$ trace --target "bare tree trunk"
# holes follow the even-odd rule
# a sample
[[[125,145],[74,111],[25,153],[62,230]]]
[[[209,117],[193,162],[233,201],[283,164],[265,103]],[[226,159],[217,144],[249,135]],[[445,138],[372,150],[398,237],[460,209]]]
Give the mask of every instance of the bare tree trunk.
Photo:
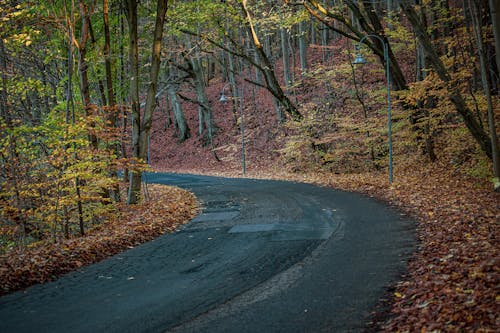
[[[79,55],[78,62],[78,68],[80,75],[80,86],[82,98],[82,102],[84,107],[86,116],[90,116],[92,113],[91,99],[90,94],[88,76],[88,65],[86,59],[86,51],[87,43],[89,36],[90,20],[87,7],[84,3],[80,3],[80,9],[82,18],[82,22],[81,37],[78,46]],[[91,146],[95,149],[97,149],[98,145],[97,137],[93,134],[89,132],[89,139]]]
[[[448,84],[449,88],[449,97],[455,108],[462,117],[465,124],[483,151],[492,159],[492,149],[491,142],[488,136],[480,125],[478,121],[466,104],[458,88],[455,84],[453,84],[450,76],[446,68],[442,62],[432,44],[427,31],[418,16],[413,6],[406,0],[399,3],[402,9],[416,33],[418,39],[421,44],[426,55],[426,59],[442,81]]]
[[[261,73],[258,68],[255,68],[255,79],[256,83],[261,84],[262,84],[262,80]],[[259,59],[256,51],[254,47],[254,61],[257,63],[259,63]],[[256,26],[256,30],[258,34],[258,30]],[[236,88],[235,90],[237,90]]]
[[[105,60],[106,82],[107,100],[110,108],[115,108],[115,98],[113,88],[112,70],[110,48],[111,50],[111,43],[109,23],[109,11],[108,0],[103,0],[103,17],[104,29],[105,43],[103,52]],[[111,119],[113,127],[116,122],[116,118],[114,110],[109,114],[113,115]]]
[[[321,27],[321,33],[320,31],[322,50],[322,61],[326,63],[327,62],[329,57],[330,57],[330,51],[328,47],[329,37],[329,32],[328,27],[324,24],[322,22]]]
[[[199,107],[200,119],[200,126],[202,126],[206,129],[207,133],[206,134],[210,144],[213,142],[214,130],[212,111],[208,97],[206,93],[206,88],[204,80],[203,69],[201,63],[200,58],[196,57],[197,58],[191,58],[190,60],[194,74],[194,80],[198,103]]]
[[[417,132],[415,140],[420,145],[422,140],[424,141],[424,145],[422,147],[422,153],[429,156],[430,161],[433,162],[437,159],[434,149],[434,141],[430,118],[431,118],[431,114],[428,110],[435,108],[435,98],[429,97],[417,101],[417,106],[416,110],[413,110],[410,116],[410,122],[413,127],[413,131]],[[424,51],[421,44],[417,39],[416,44],[416,80],[421,81],[425,79],[426,75],[426,64]],[[420,16],[421,21],[427,29],[427,18],[425,12],[425,8],[421,9]],[[421,125],[423,119],[426,119],[425,124]]]
[[[137,130],[133,135],[133,147],[134,157],[142,161],[147,161],[148,157],[150,131],[152,124],[152,116],[156,103],[156,96],[158,77],[160,69],[161,57],[161,48],[163,36],[163,30],[167,8],[168,0],[158,0],[157,7],[151,57],[150,77],[143,117],[141,121],[135,118],[140,116],[140,108],[137,95],[137,109],[134,110],[134,124],[133,129]],[[129,204],[134,204],[139,201],[142,176],[142,171],[135,170],[131,178],[131,182],[129,190],[129,196],[128,200]],[[129,5],[129,10],[130,16],[135,16],[135,32],[137,32],[137,4]],[[137,37],[135,40],[135,49],[133,53],[137,52]],[[138,93],[138,85],[133,93]],[[138,75],[136,78],[135,86],[138,82]],[[130,3],[136,0],[129,0]]]
[[[158,0],[155,24],[154,37],[152,48],[152,54],[149,84],[143,118],[141,122],[140,143],[140,158],[146,161],[149,143],[148,143],[152,121],[152,116],[156,103],[156,97],[158,78],[160,70],[161,58],[161,50],[163,35],[163,29],[167,10],[168,0]]]
[[[232,92],[232,96],[234,97],[232,100],[232,112],[235,125],[237,122],[237,105],[234,101],[239,100],[238,90],[236,85],[235,70],[234,62],[234,58],[232,54],[228,52],[228,57],[229,73],[228,77],[229,77],[230,88]],[[256,80],[258,79],[257,83],[260,83],[260,76],[256,76]],[[260,73],[257,69],[255,73]],[[257,58],[256,61],[259,59],[255,56]]]
[[[500,1],[496,0],[489,0],[489,6],[492,23],[495,43],[496,54],[495,58],[496,60],[497,70],[500,71],[500,22],[499,24],[500,18]]]
[[[79,47],[79,68],[81,76],[81,82],[82,96],[84,100],[84,107],[87,108],[86,102],[90,103],[90,98],[88,94],[88,89],[87,70],[85,58],[86,43],[88,38],[89,19],[88,17],[87,8],[80,2],[80,6],[82,17],[82,34]],[[74,25],[69,27],[69,36],[68,40],[69,44],[68,57],[68,81],[66,101],[66,123],[67,125],[75,123],[75,118],[72,81],[73,51]],[[85,235],[83,213],[83,209],[80,191],[80,183],[79,178],[77,175],[74,179],[75,190],[77,197],[77,207],[79,224],[81,236]],[[65,223],[65,228],[69,227],[67,220]],[[75,159],[77,159],[77,152],[75,148]],[[66,136],[68,136],[68,126],[66,129]],[[72,5],[71,11],[72,15],[74,11]],[[66,210],[68,206],[64,205],[64,210]],[[87,95],[83,94],[85,90]],[[91,138],[91,142],[93,145],[93,141]],[[69,147],[65,146],[65,150]],[[67,168],[66,164],[63,168]]]
[[[169,84],[167,87],[167,91],[171,103],[174,116],[179,132],[178,138],[181,143],[190,137],[190,130],[186,123],[181,104],[180,103],[174,85]]]
[[[299,24],[299,34],[298,38],[299,46],[299,56],[300,60],[301,72],[302,77],[304,76],[307,70],[307,42],[306,38],[307,34],[306,23],[305,21],[300,21]]]
[[[0,59],[2,78],[2,88],[0,92],[0,115],[6,122],[9,127],[10,125],[10,115],[9,111],[7,107],[8,103],[7,96],[7,55],[5,51],[4,41],[0,37]]]
[[[497,143],[497,137],[495,123],[490,86],[488,79],[487,66],[484,51],[484,46],[482,38],[482,30],[479,16],[480,10],[476,1],[469,0],[470,6],[473,25],[476,38],[478,54],[479,55],[480,63],[481,77],[483,86],[483,90],[486,96],[488,112],[488,119],[492,153],[493,169],[496,180],[494,185],[496,190],[500,190],[500,161]]]
[[[106,86],[108,107],[107,114],[107,119],[111,128],[116,128],[117,124],[117,111],[113,87],[112,69],[111,62],[111,56],[110,52],[111,46],[111,42],[109,24],[109,7],[108,0],[103,0],[103,17],[105,41],[103,53],[105,58]],[[119,186],[117,185],[109,190],[109,197],[116,202],[120,201],[120,195]],[[118,143],[112,145],[116,155],[119,156],[120,151],[120,147]],[[114,168],[109,172],[113,178],[117,178],[117,173]]]
[[[286,29],[282,27],[280,30],[281,44],[282,54],[283,70],[285,86],[287,90],[288,90],[292,82],[291,80],[290,59],[290,51],[288,45],[288,33]]]
[[[247,0],[243,0],[240,5],[246,17],[245,24],[258,55],[260,62],[262,65],[263,72],[268,89],[277,99],[283,106],[286,112],[289,113],[294,120],[300,120],[302,116],[293,103],[289,99],[282,90],[278,81],[276,78],[272,65],[264,51],[262,46],[255,31],[250,13],[247,7]]]
[[[139,93],[139,66],[138,43],[138,28],[137,5],[137,0],[127,0],[127,18],[129,34],[129,47],[130,85],[130,99],[132,114],[132,156],[136,158],[140,158],[140,135],[141,127]],[[142,172],[137,170],[133,170],[129,179],[130,180],[127,203],[130,204],[135,204],[139,202],[140,198],[141,183],[142,177]]]
[[[119,47],[119,53],[118,84],[120,88],[123,84],[125,76],[125,63],[126,65],[125,56],[124,44],[125,26],[125,20],[123,15],[126,11],[125,2],[120,2],[119,15],[120,24]],[[123,158],[127,158],[127,154],[125,140],[128,126],[128,122],[127,107],[124,106],[127,104],[127,99],[119,89],[118,101],[120,111],[121,123],[118,125],[121,129],[120,134],[120,138],[119,143],[121,155],[117,155]],[[123,181],[129,184],[129,170],[127,166],[123,169]]]

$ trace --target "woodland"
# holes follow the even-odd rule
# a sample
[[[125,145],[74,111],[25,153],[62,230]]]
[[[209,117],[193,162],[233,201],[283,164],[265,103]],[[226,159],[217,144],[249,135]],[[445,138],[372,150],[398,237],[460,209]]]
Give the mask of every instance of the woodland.
[[[499,122],[500,2],[495,0],[275,0],[52,0],[38,1],[0,0],[0,295],[40,283],[165,233],[193,217],[199,208],[195,198],[184,190],[147,184],[147,173],[160,171],[197,173],[238,177],[289,179],[363,193],[383,200],[416,219],[419,247],[400,282],[391,288],[372,318],[370,330],[393,332],[498,332],[499,283],[498,226],[500,219],[500,162],[496,126]]]

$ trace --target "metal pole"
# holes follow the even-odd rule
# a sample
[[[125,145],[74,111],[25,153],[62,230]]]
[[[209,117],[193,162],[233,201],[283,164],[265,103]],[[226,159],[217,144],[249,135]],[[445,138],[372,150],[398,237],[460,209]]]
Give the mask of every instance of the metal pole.
[[[243,103],[243,81],[240,90],[240,114],[241,120],[240,118],[241,133],[242,137],[241,138],[242,141],[241,146],[241,154],[243,175],[247,174],[246,173],[246,169],[245,148],[245,143],[244,124]]]
[[[392,183],[393,181],[393,155],[392,132],[392,128],[391,105],[391,90],[390,71],[390,67],[388,51],[388,45],[383,41],[384,47],[384,56],[386,64],[386,68],[387,90],[387,105],[388,127],[388,132],[389,154],[389,182]]]
[[[241,147],[241,153],[242,169],[243,175],[246,175],[246,170],[245,147],[245,142],[244,125],[243,102],[243,87],[244,83],[242,80],[242,84],[239,90],[240,102],[239,108],[240,110],[240,118],[241,140],[242,140]],[[227,82],[223,87],[221,93],[221,97],[220,101],[223,103],[227,102],[227,99],[225,97],[224,92],[226,88],[230,85],[234,85],[236,91],[239,88],[231,82]]]

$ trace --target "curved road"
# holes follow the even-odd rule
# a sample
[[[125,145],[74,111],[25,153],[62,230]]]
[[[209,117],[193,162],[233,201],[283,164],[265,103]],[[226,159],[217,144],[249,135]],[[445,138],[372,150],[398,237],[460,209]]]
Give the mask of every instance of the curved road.
[[[300,183],[168,174],[150,174],[147,181],[179,186],[194,192],[203,203],[203,212],[180,230],[65,276],[54,282],[36,286],[0,298],[0,332],[272,332],[362,332],[370,315],[389,284],[394,282],[404,269],[406,257],[415,249],[414,224],[380,202],[355,194]]]

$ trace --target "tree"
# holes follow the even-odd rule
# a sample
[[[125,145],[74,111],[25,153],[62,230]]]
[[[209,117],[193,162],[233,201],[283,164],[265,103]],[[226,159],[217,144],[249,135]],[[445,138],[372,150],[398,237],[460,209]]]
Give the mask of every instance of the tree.
[[[400,66],[394,54],[383,28],[382,22],[376,11],[372,2],[368,0],[358,1],[354,1],[350,0],[344,1],[345,5],[333,6],[326,6],[315,0],[306,0],[299,2],[293,2],[289,0],[285,0],[286,4],[300,5],[304,7],[310,15],[318,20],[331,30],[336,33],[354,41],[358,42],[366,35],[376,35],[388,45],[388,52],[390,67],[391,80],[395,90],[402,90],[407,89],[407,83]],[[384,54],[382,42],[377,38],[371,38],[364,43],[377,55],[381,63],[384,67]],[[352,21],[345,13],[347,8],[356,20],[357,24],[353,23]],[[342,27],[336,26],[336,22],[340,23]]]
[[[487,62],[484,50],[482,27],[480,16],[480,6],[478,2],[469,0],[469,6],[471,10],[473,24],[477,46],[477,50],[480,62],[480,66],[481,78],[484,92],[487,100],[488,118],[491,145],[494,176],[496,179],[494,182],[495,191],[500,191],[500,160],[497,142],[497,137],[495,123],[491,90],[487,72],[488,70]]]
[[[247,40],[235,40],[230,31],[232,30],[226,28],[226,24],[217,19],[213,22],[214,28],[208,32],[197,32],[190,22],[183,22],[178,24],[177,29],[182,32],[188,35],[198,37],[207,42],[241,59],[255,67],[261,72],[264,79],[264,85],[248,80],[252,83],[265,88],[269,91],[289,115],[295,120],[300,120],[302,116],[283,90],[276,76],[272,62],[259,38],[252,15],[246,1],[236,1],[240,10],[240,13],[235,13],[232,6],[228,3],[220,4],[215,4],[211,3],[209,7],[214,12],[220,9],[231,11],[233,24],[238,24],[242,32],[239,37],[249,36],[249,42],[256,54],[250,54],[245,47]]]
[[[248,32],[251,37],[251,40],[254,46],[261,64],[261,71],[262,71],[266,82],[266,86],[273,95],[283,106],[288,114],[289,113],[294,120],[300,120],[302,117],[300,113],[295,106],[284,93],[276,77],[271,63],[265,52],[254,27],[252,16],[248,8],[247,0],[243,0],[240,4],[242,10],[245,16],[243,23]]]
[[[150,74],[145,107],[142,120],[139,99],[139,72],[138,35],[137,31],[138,25],[137,4],[136,0],[127,0],[127,16],[129,27],[129,58],[132,74],[130,88],[132,107],[132,145],[133,157],[140,161],[147,161],[148,142],[152,121],[152,114],[155,106],[157,86],[161,60],[161,48],[162,44],[164,23],[167,10],[168,0],[157,0],[156,16],[154,29],[152,46]],[[138,203],[140,196],[142,173],[141,169],[132,170],[129,187],[128,204],[134,204]]]
[[[433,69],[441,80],[446,84],[449,92],[449,98],[457,111],[462,117],[466,126],[481,148],[487,155],[488,157],[492,158],[492,147],[490,139],[466,103],[456,84],[452,80],[451,76],[437,53],[435,46],[431,43],[431,39],[424,24],[420,18],[414,6],[408,1],[401,1],[400,6],[416,34],[417,38],[422,46],[424,52],[428,63]]]

